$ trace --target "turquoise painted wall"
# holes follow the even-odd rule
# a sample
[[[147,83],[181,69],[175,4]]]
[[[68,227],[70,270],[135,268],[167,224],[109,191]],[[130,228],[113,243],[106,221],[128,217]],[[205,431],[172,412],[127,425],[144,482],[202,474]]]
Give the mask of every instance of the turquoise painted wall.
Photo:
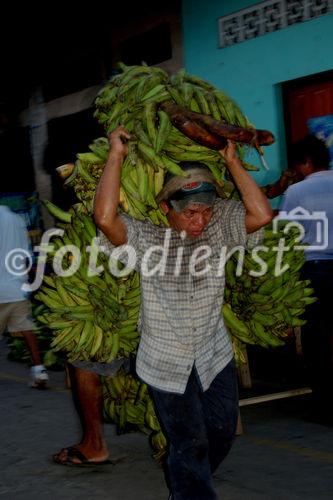
[[[328,14],[316,19],[295,25],[279,31],[223,49],[218,48],[218,18],[259,2],[240,0],[227,1],[215,0],[183,0],[183,36],[185,69],[191,73],[206,79],[225,91],[238,102],[242,109],[256,127],[270,130],[276,135],[276,144],[265,148],[265,156],[270,167],[269,173],[262,170],[254,175],[259,183],[263,185],[275,181],[286,166],[285,141],[281,93],[280,84],[285,81],[324,71],[333,69],[333,14]],[[255,158],[254,152],[250,160]]]

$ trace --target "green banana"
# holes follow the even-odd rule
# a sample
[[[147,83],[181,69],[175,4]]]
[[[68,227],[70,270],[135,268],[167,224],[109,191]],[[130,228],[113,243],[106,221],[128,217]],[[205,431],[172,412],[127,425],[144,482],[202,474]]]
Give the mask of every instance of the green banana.
[[[94,338],[92,347],[90,351],[90,356],[93,357],[94,357],[101,346],[103,339],[103,332],[101,328],[96,324],[94,324],[93,338],[93,340]]]
[[[50,201],[48,200],[43,200],[43,203],[51,215],[52,215],[57,219],[63,222],[67,223],[71,222],[72,217],[71,213],[65,211],[58,207]]]
[[[159,153],[168,139],[171,129],[171,123],[169,117],[165,111],[161,110],[158,111],[159,124],[157,133],[155,137],[154,144],[154,148],[156,153]]]
[[[227,326],[231,328],[233,330],[239,332],[245,336],[249,335],[249,331],[248,328],[245,323],[238,318],[232,310],[229,304],[225,303],[222,310],[223,311],[223,315],[226,325]]]

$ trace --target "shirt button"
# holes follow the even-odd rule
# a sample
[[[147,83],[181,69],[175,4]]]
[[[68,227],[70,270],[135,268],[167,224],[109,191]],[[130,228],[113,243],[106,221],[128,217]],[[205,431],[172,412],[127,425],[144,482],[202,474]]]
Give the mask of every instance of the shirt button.
[[[193,328],[193,331],[196,332],[197,330],[197,328]]]
[[[187,371],[190,371],[191,369],[191,365],[188,365],[187,367]]]
[[[189,297],[192,299],[195,297],[192,295]]]

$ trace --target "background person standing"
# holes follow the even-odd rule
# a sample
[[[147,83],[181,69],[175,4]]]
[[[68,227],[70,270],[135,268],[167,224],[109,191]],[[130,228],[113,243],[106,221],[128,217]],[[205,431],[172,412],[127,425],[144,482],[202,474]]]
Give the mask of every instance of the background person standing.
[[[30,253],[28,238],[26,228],[23,219],[18,215],[12,212],[9,207],[0,205],[0,335],[2,335],[6,330],[16,336],[23,336],[30,353],[32,364],[31,371],[32,383],[32,387],[40,388],[44,387],[49,378],[46,369],[42,363],[36,336],[33,331],[35,327],[31,315],[31,304],[25,293],[22,289],[22,285],[25,283],[27,274],[19,275],[10,272],[6,260],[6,256],[15,249],[20,249],[20,260]]]
[[[333,171],[329,169],[330,156],[328,150],[323,142],[314,136],[310,135],[294,144],[291,151],[291,161],[292,167],[298,177],[304,179],[292,185],[287,189],[283,197],[280,210],[288,212],[300,206],[311,214],[316,211],[323,212],[328,220],[328,243],[325,249],[319,250],[309,248],[305,252],[306,262],[302,270],[302,279],[309,279],[314,290],[314,295],[318,298],[316,302],[307,306],[304,318],[308,321],[302,328],[302,348],[313,392],[314,411],[321,418],[333,419],[333,331],[331,315],[333,288]],[[305,232],[303,243],[312,246],[318,246],[317,239],[317,220],[312,220],[302,221]]]

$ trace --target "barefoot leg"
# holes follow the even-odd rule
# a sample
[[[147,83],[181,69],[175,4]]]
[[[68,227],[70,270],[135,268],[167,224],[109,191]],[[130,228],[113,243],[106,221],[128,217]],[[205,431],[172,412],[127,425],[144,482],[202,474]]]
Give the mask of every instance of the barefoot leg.
[[[34,365],[40,365],[43,363],[42,362],[39,350],[37,337],[33,331],[22,331],[22,336],[23,336],[29,350],[33,366]]]
[[[73,400],[81,422],[83,433],[81,442],[73,446],[78,450],[90,461],[95,462],[106,460],[109,454],[106,442],[104,437],[102,417],[103,400],[101,384],[99,375],[68,365],[71,380]],[[67,451],[65,447],[55,457],[57,461],[66,462],[67,456]],[[78,458],[77,463],[81,463]]]

